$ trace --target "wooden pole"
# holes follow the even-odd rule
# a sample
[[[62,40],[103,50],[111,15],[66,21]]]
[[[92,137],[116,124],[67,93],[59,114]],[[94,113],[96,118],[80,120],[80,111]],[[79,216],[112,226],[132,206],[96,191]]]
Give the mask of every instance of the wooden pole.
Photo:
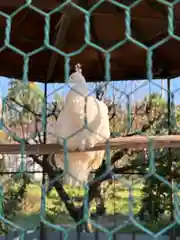
[[[103,150],[105,149],[107,144],[109,144],[111,150],[116,149],[123,149],[128,148],[141,149],[148,148],[150,141],[154,142],[153,143],[153,147],[154,149],[161,148],[180,148],[180,135],[175,135],[153,136],[141,136],[137,135],[139,136],[125,137],[121,137],[113,138],[108,141],[108,143],[100,143],[98,144],[94,147],[90,149],[86,149],[82,151],[78,150],[74,150],[74,151],[69,150],[68,152],[81,152],[94,151]],[[58,144],[27,144],[29,145],[25,145],[25,154],[51,154],[64,152],[64,147]],[[21,148],[20,144],[0,144],[0,154],[20,154],[20,148]]]

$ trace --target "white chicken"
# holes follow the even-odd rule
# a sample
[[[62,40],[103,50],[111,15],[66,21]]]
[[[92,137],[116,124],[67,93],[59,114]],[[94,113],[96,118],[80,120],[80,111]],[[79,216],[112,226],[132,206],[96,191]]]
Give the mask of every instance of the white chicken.
[[[93,148],[97,143],[104,142],[110,137],[109,121],[108,110],[107,106],[101,101],[92,96],[88,96],[88,87],[85,79],[82,74],[80,64],[76,64],[76,72],[71,75],[69,83],[72,84],[71,89],[67,95],[64,103],[64,107],[59,116],[57,120],[55,130],[60,144],[63,144],[63,139],[67,139],[67,149],[72,150],[78,149],[83,150]],[[105,150],[101,151],[72,152],[68,153],[68,170],[64,174],[64,184],[81,185],[85,182],[87,182],[90,171],[97,169],[101,164],[104,158]],[[55,162],[61,169],[65,169],[64,160],[64,154],[55,154]]]

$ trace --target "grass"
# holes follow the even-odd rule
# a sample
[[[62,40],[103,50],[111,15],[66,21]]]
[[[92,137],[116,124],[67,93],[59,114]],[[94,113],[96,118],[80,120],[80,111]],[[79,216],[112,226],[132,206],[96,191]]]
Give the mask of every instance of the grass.
[[[21,226],[26,226],[37,225],[40,221],[41,197],[41,189],[39,185],[35,184],[28,184],[27,190],[25,198],[21,206],[21,210],[16,211],[16,215],[12,221]],[[54,188],[48,197],[45,197],[46,204],[45,205],[46,219],[51,222],[57,224],[66,224],[73,223],[73,221],[70,217],[63,203],[59,198]],[[122,215],[128,215],[128,194],[129,196],[128,190],[120,186],[116,187],[116,193],[114,198],[113,192],[114,190],[113,188],[108,190],[104,196],[105,200],[105,205],[107,214],[112,215],[116,213],[120,213]],[[66,187],[67,191],[72,198],[76,206],[80,206],[82,203],[81,198],[83,199],[84,192],[83,189],[74,188]],[[135,214],[139,210],[141,203],[142,194],[140,188],[136,188],[134,191],[135,204],[134,209]],[[94,201],[91,208],[91,212],[94,212],[96,208],[95,202]]]
[[[123,224],[128,219],[129,209],[128,199],[129,197],[129,193],[128,189],[119,184],[118,186],[112,187],[106,191],[104,195],[106,211],[107,215],[93,221],[105,227],[110,229],[115,228]],[[39,185],[35,184],[28,184],[26,195],[20,210],[16,212],[16,216],[11,219],[16,224],[24,228],[33,229],[40,225],[41,194],[41,189]],[[45,219],[54,224],[62,225],[65,227],[70,227],[74,228],[75,224],[73,220],[69,215],[63,203],[59,198],[55,190],[53,189],[48,197],[45,197]],[[134,214],[138,213],[142,203],[141,203],[143,195],[141,190],[143,185],[139,183],[134,185],[133,186],[132,191],[133,199],[133,210]],[[81,189],[66,187],[66,189],[69,194],[74,200],[73,200],[76,206],[77,206],[83,203],[76,199],[84,196],[84,191]],[[156,232],[168,225],[169,221],[165,219],[159,222],[146,224],[146,228],[147,227],[153,231]],[[119,231],[123,232],[142,232],[141,230],[131,224],[126,226]],[[91,208],[91,212],[94,212],[96,207],[94,201]]]

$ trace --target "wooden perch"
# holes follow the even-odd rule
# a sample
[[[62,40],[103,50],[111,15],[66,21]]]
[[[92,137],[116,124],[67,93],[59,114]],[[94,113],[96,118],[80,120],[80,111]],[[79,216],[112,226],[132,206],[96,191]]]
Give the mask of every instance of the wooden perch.
[[[110,139],[109,142],[110,149],[123,149],[128,148],[141,149],[148,148],[151,139],[153,143],[153,148],[169,148],[167,147],[174,148],[180,148],[180,135],[167,135],[165,136],[141,136],[123,137],[119,137]],[[64,148],[58,144],[34,144],[30,145],[25,145],[24,153],[27,154],[48,154],[64,152]],[[0,144],[0,153],[3,154],[20,154],[20,144]],[[91,151],[104,150],[106,147],[107,143],[100,143],[102,144],[98,144],[93,148],[84,150],[87,151]],[[81,152],[78,150],[74,151],[72,152]],[[68,151],[71,152],[73,151]]]

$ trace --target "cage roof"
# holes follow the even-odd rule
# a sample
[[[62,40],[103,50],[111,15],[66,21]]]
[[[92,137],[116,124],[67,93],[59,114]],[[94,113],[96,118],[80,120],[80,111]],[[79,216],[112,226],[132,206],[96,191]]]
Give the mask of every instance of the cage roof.
[[[178,38],[180,35],[180,3],[175,5],[173,15],[170,7],[157,1],[153,0],[138,1],[139,3],[130,10],[130,19],[125,18],[127,11],[107,1],[101,4],[91,13],[89,31],[91,36],[90,42],[96,45],[85,43],[85,15],[74,7],[67,5],[61,10],[50,15],[50,30],[49,34],[50,46],[44,45],[45,29],[45,17],[36,11],[39,9],[46,13],[50,12],[64,2],[59,0],[32,0],[32,4],[36,9],[29,7],[23,8],[15,14],[12,18],[10,40],[10,46],[3,48],[7,18],[0,14],[0,48],[2,47],[0,54],[0,76],[23,79],[23,63],[24,65],[23,53],[19,54],[17,48],[26,53],[31,52],[29,62],[28,77],[30,81],[49,82],[64,82],[65,76],[65,57],[52,50],[55,46],[65,53],[75,53],[70,59],[70,73],[77,62],[81,63],[83,69],[83,73],[88,81],[104,81],[106,73],[105,69],[106,52],[102,49],[110,50],[110,71],[112,80],[117,80],[146,79],[148,70],[147,57],[149,47],[154,46],[152,58],[153,62],[153,78],[176,77],[180,75],[180,42]],[[7,0],[0,3],[0,11],[10,15],[25,3],[25,0]],[[76,0],[75,2],[85,9],[89,10],[98,1],[92,0]],[[123,42],[126,37],[128,23],[130,23],[131,31],[131,38]],[[125,0],[121,1],[116,1],[128,6],[136,1]],[[174,28],[175,37],[168,37],[168,25],[171,32]],[[113,50],[111,47],[119,42],[125,43]],[[38,48],[39,52],[32,52]],[[147,47],[147,49],[143,48],[141,44]],[[174,23],[171,22],[174,15]],[[171,0],[165,2],[171,3]]]

